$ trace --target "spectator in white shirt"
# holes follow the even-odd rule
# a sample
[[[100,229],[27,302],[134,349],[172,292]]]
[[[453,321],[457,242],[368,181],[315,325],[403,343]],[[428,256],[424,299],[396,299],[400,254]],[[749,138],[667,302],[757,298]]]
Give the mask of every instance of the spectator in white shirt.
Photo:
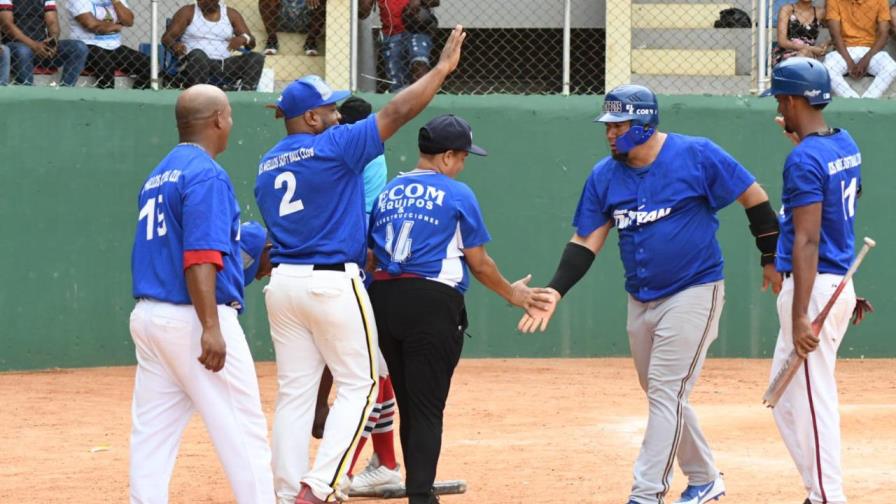
[[[86,69],[92,71],[97,80],[97,88],[114,88],[115,71],[119,70],[134,77],[134,88],[145,89],[150,85],[150,57],[121,43],[121,32],[123,28],[133,26],[134,17],[125,0],[69,0],[65,3],[67,11],[71,18],[71,38],[85,42],[88,48]]]

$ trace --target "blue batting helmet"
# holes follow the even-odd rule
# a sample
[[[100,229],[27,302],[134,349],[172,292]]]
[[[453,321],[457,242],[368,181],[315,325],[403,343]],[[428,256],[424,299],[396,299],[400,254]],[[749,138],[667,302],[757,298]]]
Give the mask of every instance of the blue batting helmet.
[[[791,57],[776,65],[773,69],[771,83],[771,87],[762,93],[762,97],[779,95],[800,96],[806,98],[810,105],[818,105],[831,103],[831,84],[829,72],[822,63],[814,59],[803,57]]]
[[[616,122],[631,121],[631,129],[616,140],[616,150],[624,154],[633,148],[646,142],[655,133],[659,120],[659,111],[656,95],[649,88],[639,85],[629,84],[616,87],[605,96],[601,115],[596,118],[595,122],[611,123]]]

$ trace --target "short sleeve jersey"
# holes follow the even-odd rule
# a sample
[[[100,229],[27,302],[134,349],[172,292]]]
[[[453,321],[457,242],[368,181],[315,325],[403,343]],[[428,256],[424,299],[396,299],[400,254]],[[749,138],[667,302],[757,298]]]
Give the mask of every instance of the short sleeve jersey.
[[[348,262],[363,265],[366,258],[366,219],[362,170],[372,160],[383,153],[383,144],[380,139],[374,114],[354,124],[333,126],[318,135],[301,133],[287,136],[264,155],[259,166],[255,189],[255,197],[273,244],[270,256],[273,264],[335,264]]]
[[[646,302],[676,294],[686,288],[723,279],[723,258],[715,235],[718,228],[717,212],[737,199],[756,179],[729,154],[707,139],[669,133],[655,161],[647,167],[635,169],[608,157],[597,164],[585,184],[573,221],[577,234],[585,237],[609,221],[618,229],[620,254],[625,270],[625,289],[636,299]]]
[[[13,15],[13,22],[25,35],[34,40],[39,41],[45,40],[47,36],[47,28],[44,17],[46,13],[57,11],[57,5],[56,0],[0,0],[0,11],[11,11]],[[4,30],[0,30],[0,41],[7,43],[16,41],[11,35],[7,34]]]
[[[175,304],[191,304],[184,275],[183,256],[185,251],[198,250],[214,250],[222,253],[223,265],[216,278],[216,302],[241,308],[243,303],[243,271],[239,243],[240,232],[239,207],[227,172],[201,148],[190,144],[182,144],[175,147],[151,173],[138,194],[138,217],[132,254],[133,297],[148,298]]]
[[[811,135],[803,139],[792,151],[786,160],[783,175],[782,206],[779,218],[780,229],[775,267],[782,272],[792,272],[792,253],[794,240],[793,209],[816,203],[821,203],[822,216],[820,233],[818,271],[822,273],[845,274],[853,258],[855,209],[862,185],[861,174],[861,153],[851,136],[844,130],[836,130],[834,134],[825,136]]]
[[[428,170],[416,170],[398,176],[387,184],[374,206],[371,216],[370,245],[376,257],[378,268],[394,275],[409,274],[446,284],[463,293],[469,286],[469,275],[463,252],[464,248],[473,248],[487,243],[490,239],[475,195],[468,186],[445,175]]]
[[[74,18],[83,14],[91,14],[99,21],[119,22],[112,0],[69,0],[64,4],[69,15],[71,38],[85,42],[85,44],[97,46],[109,50],[114,50],[121,46],[121,33],[97,34],[87,30]],[[122,0],[123,5],[128,6],[127,2]]]

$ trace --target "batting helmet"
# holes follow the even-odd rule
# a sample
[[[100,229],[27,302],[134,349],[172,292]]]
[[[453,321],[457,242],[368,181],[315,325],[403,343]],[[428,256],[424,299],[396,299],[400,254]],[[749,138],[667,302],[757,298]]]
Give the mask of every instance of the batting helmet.
[[[655,133],[659,120],[659,111],[656,95],[649,88],[639,85],[628,84],[616,87],[605,96],[601,115],[596,118],[595,122],[611,123],[616,122],[631,121],[631,128],[623,135],[616,140],[616,148],[618,152],[625,153],[637,146],[646,142]]]
[[[822,63],[814,59],[803,57],[791,57],[776,65],[773,69],[771,87],[762,93],[762,97],[779,95],[802,96],[812,105],[819,105],[831,103],[831,80],[827,69]]]

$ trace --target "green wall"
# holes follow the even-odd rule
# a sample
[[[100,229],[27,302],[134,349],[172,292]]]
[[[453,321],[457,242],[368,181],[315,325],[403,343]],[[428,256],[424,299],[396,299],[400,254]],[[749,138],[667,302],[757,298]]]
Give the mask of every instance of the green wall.
[[[3,222],[0,243],[0,370],[126,364],[134,361],[127,319],[131,308],[129,258],[136,217],[136,194],[146,175],[177,141],[173,118],[174,92],[159,92],[0,88],[0,213]],[[471,157],[461,178],[476,191],[494,240],[487,248],[508,278],[515,279],[531,272],[537,285],[548,281],[565,242],[571,235],[570,221],[583,181],[596,160],[607,154],[602,127],[591,122],[600,105],[597,97],[439,96],[420,118],[402,130],[386,145],[390,175],[414,166],[417,127],[437,113],[455,112],[472,122],[477,143],[491,151],[488,158]],[[476,284],[466,296],[472,321],[464,354],[469,357],[627,355],[623,279],[614,234],[586,278],[563,301],[547,333],[521,336],[514,329],[520,312]],[[896,120],[896,101],[838,100],[828,110],[829,123],[849,129],[863,150],[864,196],[858,205],[857,236],[871,235],[880,243],[856,278],[859,292],[873,300],[879,312],[846,337],[840,355],[873,357],[896,356],[894,294],[885,287],[896,283],[893,270],[884,266],[894,236],[890,198],[896,196],[892,126]],[[775,102],[747,97],[695,97],[661,97],[661,129],[711,137],[749,168],[768,191],[776,207],[780,201],[780,169],[790,146],[773,121]],[[719,340],[710,349],[714,356],[769,357],[778,331],[773,295],[761,292],[758,259],[742,210],[736,204],[722,212],[719,238],[726,256],[727,296]],[[261,94],[230,94],[235,123],[229,148],[218,160],[230,173],[242,205],[244,220],[259,217],[251,194],[259,156],[283,135],[282,126],[263,105],[275,97]],[[247,313],[241,318],[257,359],[273,358],[259,282],[247,288]],[[366,96],[379,107],[388,96]]]

